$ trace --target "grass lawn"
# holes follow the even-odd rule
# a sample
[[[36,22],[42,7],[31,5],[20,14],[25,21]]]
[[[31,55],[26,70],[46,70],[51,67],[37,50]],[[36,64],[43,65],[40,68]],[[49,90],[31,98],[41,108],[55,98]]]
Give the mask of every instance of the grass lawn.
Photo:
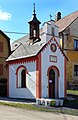
[[[78,90],[67,90],[67,94],[69,94],[78,95]]]
[[[77,115],[78,117],[78,109],[74,109],[62,107],[53,107],[47,108],[43,106],[39,106],[35,104],[34,105],[30,104],[14,103],[8,102],[0,102],[0,105],[3,105],[7,106],[5,105],[10,106],[20,108],[31,110],[43,111],[48,112],[62,113],[65,114]],[[70,104],[71,102],[72,101],[68,101],[68,103],[66,100],[65,104]]]

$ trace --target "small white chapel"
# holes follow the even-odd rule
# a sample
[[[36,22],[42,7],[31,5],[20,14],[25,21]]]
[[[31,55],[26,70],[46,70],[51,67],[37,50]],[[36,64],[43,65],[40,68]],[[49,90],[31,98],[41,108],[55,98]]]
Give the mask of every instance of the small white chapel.
[[[67,58],[65,54],[62,50],[60,46],[60,39],[58,33],[58,26],[56,26],[54,21],[52,20],[48,21],[44,23],[41,29],[39,27],[41,23],[37,18],[35,10],[35,5],[34,8],[32,18],[28,23],[29,23],[29,34],[15,41],[12,45],[12,54],[8,57],[6,61],[8,65],[8,88],[7,86],[8,91],[7,93],[8,97],[13,98],[25,98],[29,99],[44,98],[62,98],[66,96],[66,64]]]

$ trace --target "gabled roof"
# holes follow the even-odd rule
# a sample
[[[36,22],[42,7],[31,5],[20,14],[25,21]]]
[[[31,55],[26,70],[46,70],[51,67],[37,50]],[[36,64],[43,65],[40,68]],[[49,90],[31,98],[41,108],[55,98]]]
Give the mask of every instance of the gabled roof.
[[[58,25],[59,28],[59,32],[62,32],[64,30],[71,24],[78,18],[78,11],[77,11],[75,12],[74,12],[66,16],[55,23],[57,27]]]
[[[56,37],[52,37],[48,42],[44,44],[45,43],[39,43],[41,42],[30,45],[28,43],[24,44],[20,44],[18,48],[12,53],[6,61],[16,60],[19,59],[31,57],[35,56],[40,52],[46,48],[47,48],[47,47],[53,39],[54,38],[54,42],[55,41],[57,45],[64,57],[66,57],[66,59],[67,59],[66,55],[64,53],[56,40],[55,38]]]
[[[11,54],[7,60],[7,61],[20,59],[22,58],[33,57],[31,56],[36,56],[37,54],[41,49],[44,45],[44,44],[37,43],[30,45],[29,45],[28,41],[26,44],[21,43],[12,54]]]
[[[19,39],[18,39],[11,44],[11,51],[13,51],[17,49],[17,47],[18,47],[22,44],[26,44],[29,39],[29,34],[27,34],[27,35]]]

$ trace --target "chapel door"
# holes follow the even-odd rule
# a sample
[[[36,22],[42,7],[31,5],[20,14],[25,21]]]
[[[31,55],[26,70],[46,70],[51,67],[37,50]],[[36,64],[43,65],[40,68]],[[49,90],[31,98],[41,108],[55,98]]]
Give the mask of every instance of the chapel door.
[[[50,69],[49,74],[49,98],[55,98],[55,73],[53,69]]]

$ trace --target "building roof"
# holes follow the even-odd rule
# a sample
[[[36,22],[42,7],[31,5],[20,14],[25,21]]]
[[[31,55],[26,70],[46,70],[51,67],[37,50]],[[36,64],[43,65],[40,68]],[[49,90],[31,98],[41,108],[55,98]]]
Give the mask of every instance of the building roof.
[[[33,15],[31,20],[27,23],[30,23],[28,24],[35,23],[41,24],[41,22],[37,19],[35,11],[35,3],[33,4],[34,6]]]
[[[23,43],[22,42],[18,45],[18,47],[17,46],[13,53],[12,53],[7,60],[7,61],[10,61],[10,60],[16,60],[16,59],[27,58],[28,57],[36,56],[37,54],[41,49],[45,45],[39,42],[39,43],[37,42],[37,43],[31,45],[29,45],[29,42],[28,41],[26,43]],[[26,38],[26,37],[25,37]],[[26,40],[26,39],[25,40]],[[29,40],[29,39],[28,39]],[[17,41],[16,42],[17,42]]]
[[[41,24],[41,22],[37,19],[36,14],[33,14],[32,18],[31,19],[28,23],[31,24],[32,23],[36,23]]]
[[[17,49],[17,47],[18,47],[22,44],[26,44],[29,39],[29,34],[25,36],[19,39],[18,39],[11,44],[11,51],[15,51],[13,50]]]
[[[64,30],[71,24],[78,18],[78,11],[74,12],[70,14],[59,20],[55,23],[57,27],[58,25],[59,28],[59,32],[62,32]]]
[[[11,55],[7,60],[7,61],[15,59],[23,58],[26,57],[24,58],[33,56],[37,55],[38,52],[43,48],[44,44],[40,44],[40,41],[39,44],[35,43],[37,44],[29,45],[28,40],[29,42],[29,34],[19,39],[12,43],[12,47],[11,51],[14,51]],[[78,11],[74,12],[66,16],[55,23],[55,25],[59,27],[59,32],[62,32],[64,30],[75,21],[78,17]]]
[[[67,61],[68,60],[65,54],[62,50],[58,43],[57,42],[55,38],[55,37],[52,37],[48,42],[44,44],[45,43],[40,42],[34,43],[36,44],[29,45],[29,43],[28,42],[24,44],[22,43],[18,46],[14,52],[10,55],[6,61],[18,60],[19,59],[31,57],[36,56],[39,52],[45,48],[47,48],[47,47],[53,39],[54,38],[54,40],[59,48],[64,57],[66,57]]]

